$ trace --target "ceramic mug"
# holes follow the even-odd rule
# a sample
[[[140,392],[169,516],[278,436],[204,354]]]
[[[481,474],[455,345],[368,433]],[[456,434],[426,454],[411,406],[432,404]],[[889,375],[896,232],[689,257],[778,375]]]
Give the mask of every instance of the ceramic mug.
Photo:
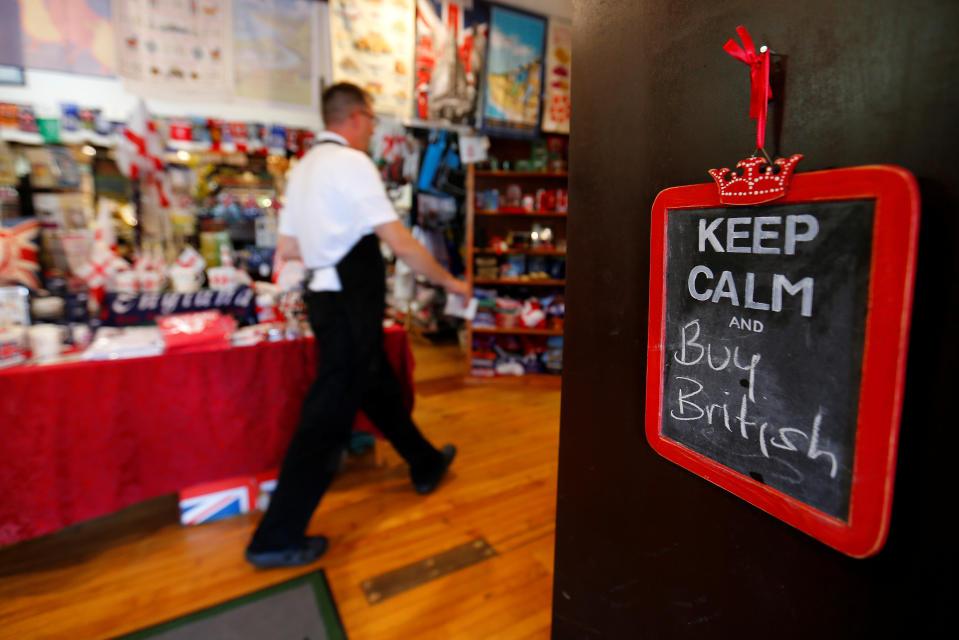
[[[175,266],[171,268],[169,273],[174,291],[178,293],[192,293],[198,291],[201,283],[202,271],[192,269],[180,266]]]
[[[34,359],[41,362],[52,360],[60,355],[62,344],[62,327],[52,324],[38,324],[29,327],[28,334]]]
[[[208,268],[207,271],[208,285],[212,290],[231,290],[237,287],[238,281],[237,271],[234,267],[220,266]]]
[[[138,289],[138,277],[135,271],[123,271],[116,273],[113,277],[113,290],[118,293],[133,294],[137,293]]]
[[[160,273],[153,271],[147,271],[140,274],[139,279],[139,284],[142,291],[149,293],[155,293],[160,291],[163,285],[163,278]]]

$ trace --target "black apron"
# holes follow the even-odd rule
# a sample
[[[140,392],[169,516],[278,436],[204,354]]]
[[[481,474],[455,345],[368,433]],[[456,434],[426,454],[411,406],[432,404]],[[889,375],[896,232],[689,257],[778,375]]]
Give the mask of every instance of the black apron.
[[[320,306],[313,303],[310,307],[331,307],[329,311],[340,310],[346,314],[356,346],[356,355],[360,361],[372,363],[368,373],[376,373],[380,360],[374,356],[382,347],[382,322],[385,311],[386,279],[385,266],[379,246],[379,239],[373,232],[359,239],[348,252],[335,266],[341,285],[341,292],[310,292],[307,288],[307,295],[315,299],[322,299]],[[334,140],[323,140],[319,144],[346,145]],[[312,280],[313,270],[307,269],[306,284]]]

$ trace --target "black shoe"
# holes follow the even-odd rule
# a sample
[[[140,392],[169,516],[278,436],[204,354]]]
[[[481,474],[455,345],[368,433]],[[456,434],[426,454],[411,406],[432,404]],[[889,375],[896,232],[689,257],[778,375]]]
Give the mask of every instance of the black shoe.
[[[428,478],[422,479],[416,479],[414,476],[414,487],[417,493],[422,494],[428,494],[434,491],[446,473],[456,455],[457,451],[455,446],[451,444],[446,444],[440,451],[443,458],[442,466],[438,470],[433,472]]]
[[[255,552],[248,548],[245,553],[246,561],[259,568],[290,567],[309,564],[320,558],[328,548],[328,539],[324,536],[306,537],[302,546],[279,550]]]

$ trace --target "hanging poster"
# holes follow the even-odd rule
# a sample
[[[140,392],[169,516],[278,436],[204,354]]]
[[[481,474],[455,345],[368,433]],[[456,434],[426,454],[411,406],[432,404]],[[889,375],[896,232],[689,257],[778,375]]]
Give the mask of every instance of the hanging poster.
[[[491,9],[490,32],[486,63],[482,129],[487,133],[528,137],[534,137],[539,127],[546,20],[541,17],[493,5]]]
[[[123,78],[126,89],[139,96],[166,99],[228,99],[233,96],[232,31],[232,3],[227,0],[198,0],[187,2],[176,0],[151,0],[151,2],[114,2],[114,19],[118,57],[117,73]]]
[[[571,60],[572,28],[570,23],[551,19],[549,25],[549,32],[547,40],[547,63],[545,73],[545,89],[542,128],[543,132],[568,134],[570,125],[571,95]]]
[[[316,27],[316,3],[305,0],[234,0],[234,73],[236,95],[240,97],[309,107],[316,104],[318,93],[313,52]]]
[[[113,76],[115,67],[114,32],[111,22],[111,0],[19,0],[24,63],[25,67],[90,75]]]
[[[412,111],[412,68],[414,41],[414,0],[331,0],[330,28],[333,74],[334,82],[350,82],[362,87],[373,95],[375,112],[407,118]]]
[[[15,0],[0,0],[0,66],[8,66],[20,68],[24,67],[21,33],[20,6]]]
[[[415,79],[415,117],[424,120],[444,119],[456,123],[466,123],[474,116],[488,33],[489,19],[486,5],[476,4],[470,10],[462,0],[417,0]]]

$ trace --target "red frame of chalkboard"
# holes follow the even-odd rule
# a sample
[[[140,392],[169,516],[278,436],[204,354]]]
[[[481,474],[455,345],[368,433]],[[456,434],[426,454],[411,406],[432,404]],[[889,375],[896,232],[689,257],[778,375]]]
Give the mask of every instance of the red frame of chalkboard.
[[[665,344],[667,211],[719,208],[741,211],[750,209],[721,204],[715,182],[665,189],[657,196],[652,211],[646,410],[646,437],[653,449],[666,458],[845,554],[860,558],[876,554],[885,543],[890,520],[919,230],[919,190],[912,173],[898,166],[876,165],[796,174],[785,197],[766,204],[774,204],[875,199],[869,288],[848,523],[842,521],[719,463],[662,435]]]

